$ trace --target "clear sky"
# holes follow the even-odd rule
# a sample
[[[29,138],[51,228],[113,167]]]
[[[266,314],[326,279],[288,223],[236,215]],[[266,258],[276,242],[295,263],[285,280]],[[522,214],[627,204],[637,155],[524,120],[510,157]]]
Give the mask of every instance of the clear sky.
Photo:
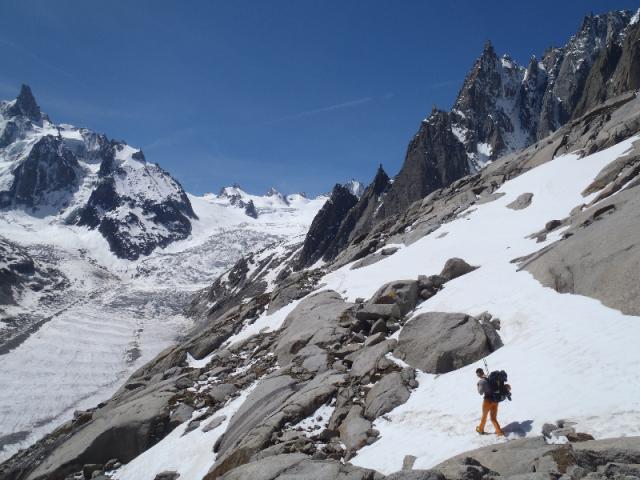
[[[158,163],[180,180],[189,192],[202,193],[236,182],[252,193],[262,193],[273,185],[285,193],[304,191],[312,195],[330,190],[334,183],[354,177],[368,183],[380,162],[392,176],[399,171],[408,142],[433,105],[449,109],[465,75],[489,38],[499,54],[507,52],[524,64],[532,54],[540,55],[547,46],[563,44],[578,29],[583,15],[615,9],[638,9],[640,2],[623,0],[451,1],[304,0],[162,1],[61,1],[3,0],[0,4],[0,98],[14,98],[21,83],[29,83],[43,110],[56,122],[88,127],[142,148],[148,160]]]

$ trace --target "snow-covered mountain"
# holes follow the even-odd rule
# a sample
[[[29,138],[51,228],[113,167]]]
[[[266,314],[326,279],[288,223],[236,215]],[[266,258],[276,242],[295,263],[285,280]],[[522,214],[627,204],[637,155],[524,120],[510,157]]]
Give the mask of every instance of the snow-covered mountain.
[[[108,242],[111,250],[120,258],[136,259],[172,242],[188,237],[195,214],[184,191],[178,182],[156,164],[147,163],[141,151],[90,130],[64,124],[56,125],[39,108],[28,86],[23,86],[16,100],[0,103],[0,210],[19,210],[39,218],[45,217],[52,223],[85,226],[98,231]]]

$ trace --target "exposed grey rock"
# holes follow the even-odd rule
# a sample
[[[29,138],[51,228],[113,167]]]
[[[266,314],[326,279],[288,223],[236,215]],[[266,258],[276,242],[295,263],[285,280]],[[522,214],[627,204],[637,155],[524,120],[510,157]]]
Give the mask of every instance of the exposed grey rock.
[[[343,313],[354,305],[344,301],[335,291],[325,291],[306,298],[286,317],[282,327],[283,335],[276,346],[275,351],[280,365],[284,366],[288,364],[305,345],[326,345],[335,343],[340,336],[346,334],[345,330],[337,326],[338,321]]]
[[[154,480],[177,480],[180,476],[177,472],[173,471],[165,471],[160,473],[155,476]]]
[[[371,334],[369,337],[367,337],[364,343],[364,347],[367,347],[375,345],[381,342],[386,338],[385,334],[381,332]]]
[[[469,464],[479,464],[505,477],[532,472],[532,463],[549,451],[558,449],[558,445],[549,445],[540,437],[511,440],[506,443],[492,445],[460,454],[435,466],[434,470],[442,472],[446,478],[461,478],[460,473],[466,471]]]
[[[385,195],[392,183],[380,164],[372,183],[365,190],[355,205],[349,210],[341,221],[338,229],[324,252],[323,259],[328,261],[334,259],[339,252],[350,242],[355,242],[366,233],[374,221],[374,217]],[[393,253],[390,249],[386,249],[376,255],[372,255],[362,260],[368,264],[373,263]],[[358,268],[365,265],[361,264],[357,266],[355,264],[352,268]]]
[[[374,322],[374,323],[371,328],[369,333],[374,334],[379,333],[386,334],[387,332],[386,322],[381,318]]]
[[[235,394],[239,390],[234,385],[230,384],[219,384],[215,385],[209,390],[208,395],[213,401],[220,403],[224,403],[227,399]]]
[[[410,395],[408,388],[404,384],[401,374],[397,372],[393,372],[381,378],[369,391],[365,400],[365,407],[364,416],[372,420],[392,410],[407,401]]]
[[[349,374],[353,377],[362,377],[376,371],[378,361],[394,348],[397,342],[395,339],[390,339],[369,347],[364,348],[355,353],[351,354],[347,358],[353,362]]]
[[[170,425],[174,427],[189,420],[193,414],[194,408],[186,404],[179,404],[171,414],[169,419]]]
[[[492,342],[488,337],[485,331],[494,328],[489,324],[481,324],[474,318],[464,314],[433,312],[417,315],[405,325],[400,334],[397,347],[393,353],[412,366],[428,373],[444,373],[457,369],[481,359],[492,352]]]
[[[57,478],[78,470],[84,465],[90,463],[102,464],[112,458],[117,458],[124,463],[128,462],[163,438],[169,431],[169,402],[175,393],[171,380],[159,383],[133,392],[119,393],[122,397],[120,401],[108,403],[93,412],[92,419],[66,437],[64,442],[54,443],[52,447],[37,464],[29,469],[30,473],[28,478]],[[117,438],[117,442],[111,440]]]
[[[290,274],[272,293],[269,301],[268,312],[272,313],[295,300],[302,298],[313,290],[316,286],[319,279],[322,275],[322,272],[316,271],[303,271]]]
[[[640,244],[638,240],[638,227],[640,219],[640,198],[636,193],[637,188],[620,192],[615,197],[616,209],[594,221],[590,219],[596,206],[582,212],[572,221],[576,226],[569,230],[572,235],[542,251],[525,262],[521,267],[527,270],[544,285],[552,288],[561,293],[574,293],[598,299],[608,306],[630,315],[640,315],[640,283],[635,280],[640,267]],[[597,208],[601,209],[612,203],[613,198],[600,203]],[[611,232],[615,232],[615,242],[611,240]]]
[[[270,456],[256,462],[248,463],[235,468],[222,476],[219,480],[273,480],[282,472],[308,458],[308,456],[298,453],[293,453]]]
[[[206,433],[207,432],[215,429],[221,425],[226,419],[226,415],[219,415],[221,416],[216,416],[209,421],[202,429],[202,431]]]
[[[391,318],[398,319],[402,316],[399,306],[395,303],[388,304],[369,303],[361,305],[363,306],[356,311],[356,318],[364,320],[373,320],[382,319],[386,320]]]
[[[397,280],[399,281],[390,282],[384,285],[373,295],[369,301],[370,304],[395,304],[399,307],[401,315],[405,315],[410,311],[414,309],[417,303],[418,293],[418,282],[414,280]]]
[[[514,210],[521,210],[527,208],[531,204],[533,197],[533,193],[523,193],[516,198],[513,202],[507,204],[507,208]]]
[[[358,198],[354,195],[344,185],[336,184],[333,189],[329,199],[316,215],[309,229],[297,262],[297,268],[301,269],[312,265],[323,257],[331,247],[340,228],[342,222],[351,208],[358,202]]]
[[[403,462],[402,470],[405,471],[409,471],[413,470],[413,466],[415,462],[417,459],[417,457],[413,455],[405,455]]]
[[[392,474],[385,477],[385,480],[445,480],[445,476],[441,473],[435,470],[412,470],[408,469],[410,470],[397,472]]]
[[[462,259],[458,258],[451,258],[446,261],[440,276],[444,278],[448,281],[456,278],[466,274],[478,268],[477,266],[472,266],[470,265]]]
[[[339,428],[340,435],[340,439],[345,445],[348,451],[355,451],[364,446],[367,442],[367,433],[371,426],[371,422],[363,417],[363,408],[359,405],[354,405],[351,408]]]

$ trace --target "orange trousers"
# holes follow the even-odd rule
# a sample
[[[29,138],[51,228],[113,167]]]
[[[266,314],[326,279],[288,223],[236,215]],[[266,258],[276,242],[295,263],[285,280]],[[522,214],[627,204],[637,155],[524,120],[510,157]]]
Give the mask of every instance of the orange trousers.
[[[482,417],[478,429],[480,432],[484,432],[484,429],[487,419],[488,414],[494,427],[496,435],[504,435],[500,426],[497,420],[498,402],[494,402],[487,399],[484,399],[482,406]]]

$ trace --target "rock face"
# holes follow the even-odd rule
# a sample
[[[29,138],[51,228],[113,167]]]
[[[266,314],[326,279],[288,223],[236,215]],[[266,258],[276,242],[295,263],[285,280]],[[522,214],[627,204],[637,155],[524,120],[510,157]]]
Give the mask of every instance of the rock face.
[[[0,154],[8,165],[0,175],[0,209],[22,210],[26,213],[96,229],[105,237],[114,253],[121,258],[134,259],[148,254],[156,248],[187,237],[191,232],[191,220],[196,218],[188,198],[179,183],[157,165],[148,163],[141,151],[88,130],[65,125],[55,125],[40,110],[28,86],[23,86],[17,99],[10,102],[0,102]]]
[[[344,218],[352,207],[358,202],[358,198],[349,191],[344,185],[336,184],[329,199],[315,217],[310,227],[301,250],[297,264],[297,268],[302,268],[312,265],[323,257],[327,251],[331,246]]]
[[[381,166],[380,166],[373,181],[361,194],[358,201],[348,212],[340,224],[338,230],[323,255],[323,259],[328,261],[333,259],[348,243],[355,241],[369,230],[374,220],[374,217],[386,193],[391,185],[391,182],[388,176]]]
[[[81,175],[80,166],[76,158],[60,139],[52,136],[44,136],[31,149],[26,158],[19,163],[13,170],[13,182],[9,190],[0,193],[0,208],[10,208],[21,207],[33,209],[43,205],[49,205],[54,208],[64,206],[68,204],[73,194],[78,188]]]
[[[42,264],[31,256],[28,251],[16,244],[0,236],[0,312],[3,312],[2,306],[16,304],[25,291],[38,292],[45,295],[47,291],[61,290],[68,282],[64,275],[58,270]]]
[[[640,315],[640,286],[636,280],[640,262],[640,249],[637,244],[640,201],[637,194],[640,184],[637,180],[627,187],[627,191],[619,192],[614,200],[604,200],[595,207],[585,209],[570,218],[572,226],[564,235],[564,239],[525,262],[523,266],[541,283],[562,293],[574,293],[597,298],[605,304],[630,315]],[[616,242],[610,241],[612,231],[616,236]]]
[[[424,197],[436,189],[444,187],[469,173],[468,158],[464,146],[459,140],[452,129],[452,114],[442,111],[434,110],[428,118],[423,121],[418,132],[409,145],[402,168],[389,189],[377,214],[377,218],[384,218],[403,211],[413,202]]]
[[[637,476],[639,472],[637,464],[640,463],[640,438],[632,437],[593,441],[589,441],[572,444],[559,445],[547,444],[541,436],[514,440],[505,443],[485,447],[458,455],[436,466],[434,470],[442,473],[446,479],[463,478],[476,478],[480,480],[492,478],[556,478],[566,474],[567,478],[586,478],[595,480],[621,478],[625,475]]]
[[[415,317],[406,324],[400,334],[394,354],[412,366],[428,373],[438,374],[452,371],[472,363],[488,355],[502,345],[493,326],[489,323],[482,324],[476,319],[465,314],[430,312]]]

